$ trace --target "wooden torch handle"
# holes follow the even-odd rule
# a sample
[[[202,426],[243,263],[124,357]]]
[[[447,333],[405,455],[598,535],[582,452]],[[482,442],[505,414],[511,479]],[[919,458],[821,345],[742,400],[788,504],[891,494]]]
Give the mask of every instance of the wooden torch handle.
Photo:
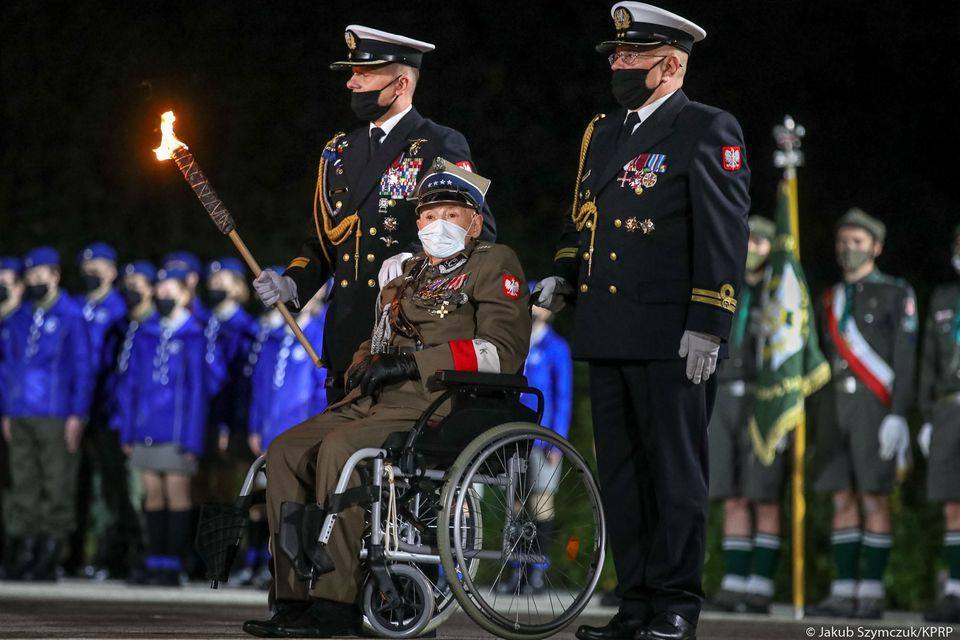
[[[284,320],[315,365],[319,367],[325,366],[319,355],[304,334],[289,310],[282,302],[274,306],[280,313]],[[253,274],[255,279],[263,271],[235,229],[227,234]]]

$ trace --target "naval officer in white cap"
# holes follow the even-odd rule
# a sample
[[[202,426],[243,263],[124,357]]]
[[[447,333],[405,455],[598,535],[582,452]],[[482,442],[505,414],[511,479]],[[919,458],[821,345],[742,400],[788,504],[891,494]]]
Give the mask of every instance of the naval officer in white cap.
[[[573,208],[565,217],[554,263],[554,276],[540,281],[539,304],[555,311],[575,298],[573,356],[590,364],[591,398],[599,476],[622,603],[616,617],[604,627],[581,626],[576,635],[583,640],[686,640],[694,638],[703,598],[702,580],[706,527],[708,465],[707,428],[716,393],[714,370],[727,353],[727,341],[741,285],[748,241],[749,173],[741,129],[736,119],[725,111],[689,100],[681,89],[693,45],[705,37],[705,31],[687,19],[643,2],[619,2],[611,8],[616,36],[597,45],[598,51],[608,55],[612,73],[612,91],[621,108],[593,119],[584,133]]]
[[[328,400],[332,403],[343,397],[343,375],[350,363],[355,346],[367,338],[374,321],[374,302],[381,284],[400,274],[400,263],[419,249],[413,202],[407,199],[437,157],[442,157],[469,171],[473,170],[470,148],[462,133],[422,117],[413,105],[424,55],[434,50],[433,44],[359,25],[350,25],[345,29],[346,59],[332,63],[331,69],[350,72],[347,82],[352,110],[362,125],[350,132],[334,134],[322,151],[308,237],[282,274],[266,269],[253,285],[267,306],[279,301],[299,310],[331,276],[334,280],[324,331],[323,358],[328,368]],[[488,206],[484,203],[482,240],[495,241],[495,223]]]

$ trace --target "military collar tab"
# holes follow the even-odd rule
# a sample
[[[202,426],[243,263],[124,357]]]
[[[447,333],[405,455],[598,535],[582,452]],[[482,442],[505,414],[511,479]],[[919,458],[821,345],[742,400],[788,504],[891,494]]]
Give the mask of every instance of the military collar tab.
[[[445,275],[458,269],[466,263],[468,259],[464,252],[461,252],[440,262],[437,266],[440,273]]]

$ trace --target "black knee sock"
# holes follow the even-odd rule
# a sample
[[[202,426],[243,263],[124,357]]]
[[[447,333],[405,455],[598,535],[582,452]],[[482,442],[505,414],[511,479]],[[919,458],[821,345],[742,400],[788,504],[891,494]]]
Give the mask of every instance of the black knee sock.
[[[546,557],[545,563],[534,563],[535,568],[546,569],[550,564],[549,556],[550,548],[553,541],[553,535],[555,524],[553,520],[537,521],[537,540],[540,552]]]
[[[149,571],[157,571],[162,570],[165,560],[168,535],[168,512],[165,508],[160,510],[145,510],[144,515],[146,528],[147,548],[147,554],[145,560],[145,568]]]
[[[169,512],[169,530],[166,551],[170,564],[170,569],[180,571],[183,565],[183,560],[190,551],[193,528],[193,509]]]

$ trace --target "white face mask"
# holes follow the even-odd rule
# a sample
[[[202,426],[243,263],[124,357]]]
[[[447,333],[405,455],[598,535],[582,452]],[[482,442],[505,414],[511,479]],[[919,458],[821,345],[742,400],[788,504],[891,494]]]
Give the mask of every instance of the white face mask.
[[[447,258],[463,250],[465,246],[465,240],[467,236],[467,230],[458,225],[443,219],[439,219],[432,222],[419,230],[418,236],[426,253],[435,258]]]

